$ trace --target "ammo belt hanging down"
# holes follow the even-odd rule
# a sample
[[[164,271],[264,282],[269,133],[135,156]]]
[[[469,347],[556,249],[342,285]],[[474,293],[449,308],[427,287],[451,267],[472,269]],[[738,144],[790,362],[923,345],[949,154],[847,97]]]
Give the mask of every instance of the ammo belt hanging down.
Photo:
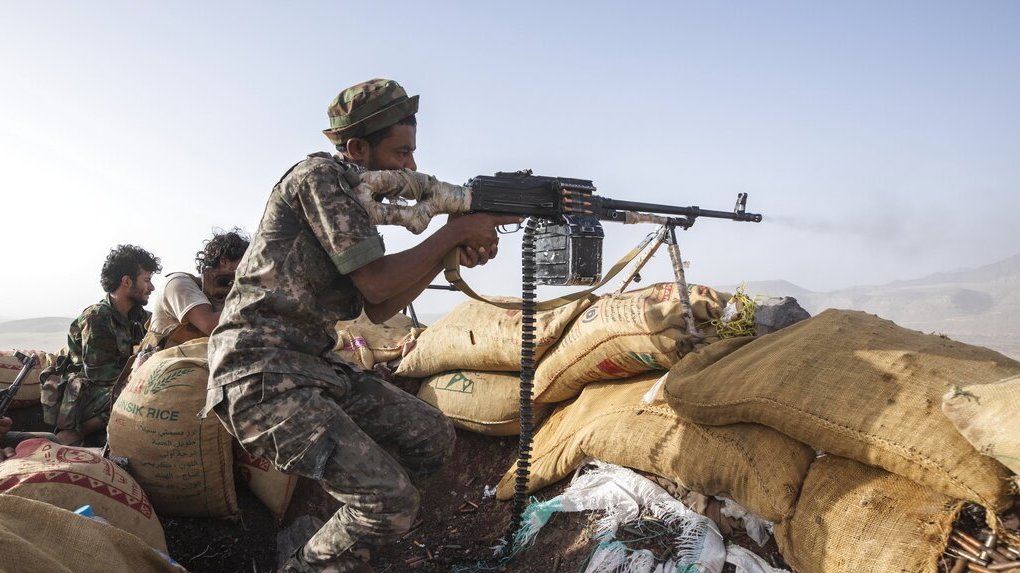
[[[459,272],[460,248],[451,250],[444,259],[446,281],[471,298],[505,309],[520,310],[522,323],[521,340],[522,344],[519,400],[520,430],[512,513],[507,535],[508,543],[511,547],[520,528],[527,503],[527,493],[534,426],[532,405],[535,368],[535,311],[557,308],[585,297],[604,285],[622,270],[654,239],[655,243],[646,255],[641,259],[619,290],[622,292],[649,259],[661,243],[665,242],[668,246],[682,310],[689,334],[697,335],[684,271],[673,224],[662,225],[659,232],[651,234],[613,265],[601,281],[585,290],[540,302],[535,300],[537,266],[535,244],[536,219],[532,217],[525,222],[522,243],[522,299],[520,303],[495,301],[478,294],[466,284]]]

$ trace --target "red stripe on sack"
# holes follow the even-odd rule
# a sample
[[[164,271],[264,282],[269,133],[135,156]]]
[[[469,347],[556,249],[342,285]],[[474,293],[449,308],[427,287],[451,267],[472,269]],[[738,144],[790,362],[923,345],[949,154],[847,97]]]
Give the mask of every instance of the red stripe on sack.
[[[611,359],[607,359],[597,363],[597,368],[603,372],[613,376],[620,376],[628,373],[628,371],[622,368]]]
[[[237,457],[238,461],[246,465],[252,466],[263,471],[268,471],[271,465],[268,459],[261,457],[252,456],[251,454],[241,451]]]
[[[10,476],[0,481],[0,491],[5,491],[22,484],[43,484],[48,483],[74,485],[89,489],[136,511],[148,519],[152,517],[153,513],[152,506],[146,497],[137,498],[112,485],[81,474],[65,471],[43,471]]]

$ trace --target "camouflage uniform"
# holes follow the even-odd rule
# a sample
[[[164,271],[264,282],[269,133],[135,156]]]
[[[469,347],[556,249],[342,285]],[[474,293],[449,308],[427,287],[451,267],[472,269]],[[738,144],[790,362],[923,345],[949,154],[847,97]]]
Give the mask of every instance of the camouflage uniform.
[[[321,152],[293,166],[273,189],[258,228],[236,272],[236,280],[209,343],[210,383],[205,413],[213,410],[248,453],[269,458],[280,470],[316,479],[344,506],[299,550],[288,566],[309,571],[350,571],[361,563],[354,555],[355,545],[376,545],[393,541],[409,529],[420,502],[411,478],[435,472],[451,452],[454,436],[451,423],[436,409],[367,373],[356,372],[333,355],[336,320],[354,320],[362,311],[363,299],[347,274],[385,255],[383,241],[364,209],[354,198],[346,174],[355,167]]]
[[[115,382],[144,335],[150,313],[137,304],[132,307],[126,316],[115,309],[108,294],[102,301],[87,308],[70,326],[67,342],[71,365],[59,381],[52,377],[43,384],[41,400],[44,406],[44,418],[59,429],[70,429],[80,432],[82,422],[100,416],[104,424],[108,422],[110,393]]]

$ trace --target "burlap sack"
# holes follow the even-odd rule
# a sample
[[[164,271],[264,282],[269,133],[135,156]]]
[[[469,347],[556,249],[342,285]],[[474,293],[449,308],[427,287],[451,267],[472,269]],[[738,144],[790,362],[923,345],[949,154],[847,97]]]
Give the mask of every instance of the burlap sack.
[[[507,310],[479,301],[471,300],[459,305],[420,335],[413,349],[402,360],[396,371],[399,376],[423,377],[456,370],[515,372],[521,369],[521,311]],[[593,297],[589,296],[559,308],[536,312],[535,333],[535,361],[539,360],[560,337],[570,322],[592,303]],[[492,297],[502,302],[520,302],[519,298],[503,297]]]
[[[999,461],[1015,473],[1020,474],[1020,375],[991,384],[955,387],[943,396],[942,409],[946,416],[957,429],[978,451]]]
[[[17,446],[15,456],[0,464],[0,500],[11,495],[35,500],[71,511],[87,504],[92,506],[96,515],[105,519],[113,526],[133,534],[152,547],[166,552],[166,542],[161,524],[146,493],[128,473],[91,449],[59,445],[44,439],[30,439]],[[58,545],[63,541],[59,538],[51,538]],[[48,531],[41,529],[37,533],[51,535]]]
[[[443,412],[458,428],[486,435],[499,436],[518,435],[520,431],[520,379],[517,373],[457,371],[436,375],[426,380],[419,388],[418,397]],[[534,404],[532,412],[537,423],[550,408]]]
[[[108,439],[111,455],[128,457],[130,471],[150,496],[157,510],[163,515],[187,517],[235,517],[239,511],[234,488],[232,438],[214,415],[201,419],[196,415],[204,407],[208,380],[207,339],[200,339],[155,353],[132,373],[128,383],[115,403],[108,426]]]
[[[335,324],[337,341],[334,351],[347,362],[357,365],[366,370],[371,370],[375,364],[388,362],[399,358],[412,349],[418,337],[424,329],[414,327],[411,318],[402,314],[398,314],[381,324],[375,324],[363,314],[358,319],[351,321],[339,321]]]
[[[648,371],[668,369],[686,352],[715,340],[713,327],[707,322],[721,317],[727,297],[707,287],[691,288],[690,298],[695,318],[706,340],[698,343],[688,334],[674,283],[658,283],[643,289],[602,296],[576,320],[563,335],[558,343],[539,363],[535,377],[535,402],[559,402],[575,397],[584,385],[594,381],[629,378]]]
[[[135,573],[181,573],[185,569],[173,565],[142,540],[131,533],[73,513],[43,502],[11,495],[0,495],[0,572],[90,573],[130,572]]]
[[[589,457],[665,477],[699,493],[728,497],[758,516],[773,521],[781,519],[791,511],[807,468],[815,454],[810,448],[764,426],[747,424],[718,427],[702,426],[685,422],[659,397],[649,405],[641,400],[662,374],[657,373],[630,381],[588,384],[575,401],[559,408],[542,424],[535,436],[528,492],[536,491],[565,477]],[[513,496],[516,467],[505,473],[497,488],[497,498],[506,500]]]
[[[703,369],[685,367],[683,362],[670,372],[666,389],[667,399],[684,419],[703,424],[718,425],[744,422],[764,424],[820,450],[883,468],[954,497],[973,501],[999,510],[1011,503],[1005,466],[978,453],[939,411],[943,394],[951,387],[993,382],[1020,372],[1020,363],[993,351],[906,329],[863,312],[830,310],[775,333],[765,335]]]
[[[16,394],[9,408],[22,408],[40,405],[40,384],[39,375],[42,370],[52,365],[55,359],[56,355],[38,351],[22,351],[23,354],[35,353],[39,356],[39,360],[28,372]],[[0,350],[0,391],[11,386],[24,365],[13,355],[15,351]]]
[[[239,447],[235,447],[234,451],[237,470],[241,478],[260,501],[267,507],[278,522],[282,522],[297,484],[298,476],[287,474],[276,469],[267,458],[252,456]]]
[[[775,539],[783,557],[794,570],[813,573],[886,572],[936,573],[954,521],[964,503],[889,472],[837,456],[826,456],[813,463],[809,469],[793,514],[790,518],[774,527]]]

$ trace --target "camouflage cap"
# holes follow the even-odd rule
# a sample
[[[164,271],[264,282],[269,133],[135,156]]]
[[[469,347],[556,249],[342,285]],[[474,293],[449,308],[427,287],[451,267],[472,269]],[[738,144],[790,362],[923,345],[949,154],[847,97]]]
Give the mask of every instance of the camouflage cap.
[[[408,97],[403,87],[393,80],[373,79],[342,90],[333,100],[327,109],[331,127],[322,132],[335,145],[340,145],[353,137],[361,137],[392,125],[417,112],[419,95]]]

